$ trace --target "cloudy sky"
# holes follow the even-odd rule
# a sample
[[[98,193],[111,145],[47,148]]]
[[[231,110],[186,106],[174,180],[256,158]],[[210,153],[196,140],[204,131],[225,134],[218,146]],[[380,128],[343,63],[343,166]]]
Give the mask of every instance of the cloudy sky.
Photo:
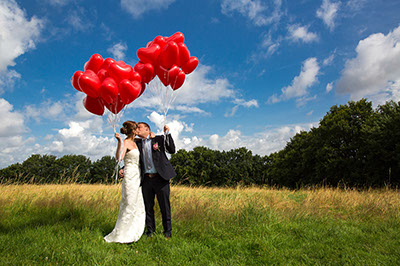
[[[116,146],[112,128],[108,123],[106,114],[102,117],[87,112],[82,105],[84,94],[75,90],[70,83],[71,76],[95,53],[134,65],[138,62],[136,51],[158,35],[167,36],[179,31],[185,34],[185,42],[191,53],[199,58],[200,65],[192,74],[188,75],[184,84],[176,93],[176,100],[171,104],[167,119],[178,148],[189,149],[201,145],[214,149],[225,150],[244,146],[260,155],[267,155],[282,148],[295,133],[316,126],[332,105],[343,104],[350,100],[366,98],[376,106],[388,100],[400,101],[400,1],[352,0],[302,0],[296,1],[274,0],[124,0],[116,1],[72,0],[0,0],[0,167],[23,161],[32,154],[83,154],[94,160],[114,153]],[[120,120],[148,121],[154,132],[160,132],[164,120],[156,94],[148,89],[140,98],[129,105]]]

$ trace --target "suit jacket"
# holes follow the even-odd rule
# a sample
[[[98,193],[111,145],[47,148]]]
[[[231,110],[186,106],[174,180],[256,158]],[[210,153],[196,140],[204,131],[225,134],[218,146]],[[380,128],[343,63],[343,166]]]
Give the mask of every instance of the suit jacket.
[[[174,141],[170,133],[166,135],[166,141],[164,135],[158,135],[151,139],[152,147],[152,157],[154,165],[158,173],[164,180],[169,180],[177,175],[172,165],[168,159],[165,153],[167,151],[171,154],[176,153]],[[135,141],[137,145],[140,152],[140,161],[141,177],[142,183],[144,178],[144,160],[143,143],[141,139],[136,139]],[[155,149],[155,145],[159,147]]]

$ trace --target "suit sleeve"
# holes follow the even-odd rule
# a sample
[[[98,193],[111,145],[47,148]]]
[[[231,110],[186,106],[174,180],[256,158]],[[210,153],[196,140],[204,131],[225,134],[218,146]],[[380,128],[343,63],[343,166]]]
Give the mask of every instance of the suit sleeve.
[[[175,146],[174,141],[171,134],[167,134],[167,135],[163,137],[166,137],[165,145],[166,145],[165,147],[168,152],[168,153],[173,154],[177,151],[176,150]]]

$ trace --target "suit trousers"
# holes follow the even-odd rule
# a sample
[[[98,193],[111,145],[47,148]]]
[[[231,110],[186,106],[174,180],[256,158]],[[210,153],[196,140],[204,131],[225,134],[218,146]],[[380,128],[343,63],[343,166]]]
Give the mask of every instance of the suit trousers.
[[[144,200],[146,216],[146,224],[147,234],[155,233],[155,229],[154,206],[155,202],[154,200],[156,195],[162,216],[162,222],[164,229],[164,233],[171,233],[172,229],[171,222],[170,192],[170,187],[169,180],[164,179],[159,175],[153,178],[145,177],[142,184],[142,191]]]

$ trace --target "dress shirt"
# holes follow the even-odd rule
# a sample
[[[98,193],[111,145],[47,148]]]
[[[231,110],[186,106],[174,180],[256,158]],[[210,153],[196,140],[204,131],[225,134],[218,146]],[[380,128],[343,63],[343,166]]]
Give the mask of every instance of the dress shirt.
[[[150,138],[150,133],[147,138],[143,139],[142,140],[143,148],[144,168],[144,172],[147,174],[153,173],[151,174],[157,173],[157,171],[154,165],[152,157],[152,142]]]

